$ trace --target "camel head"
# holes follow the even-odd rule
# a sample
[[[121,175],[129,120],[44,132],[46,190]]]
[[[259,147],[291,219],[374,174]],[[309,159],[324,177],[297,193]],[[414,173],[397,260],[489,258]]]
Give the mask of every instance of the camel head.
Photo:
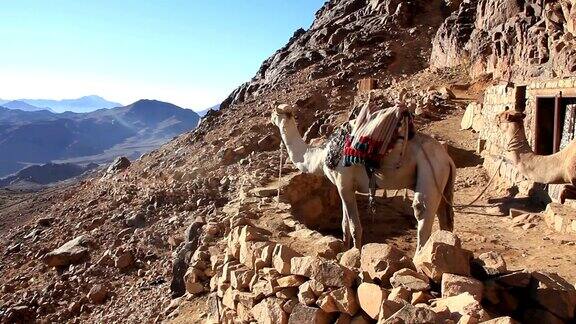
[[[510,107],[506,107],[504,111],[496,115],[496,123],[498,127],[502,132],[506,134],[512,131],[515,131],[518,127],[523,125],[523,121],[526,116],[524,113],[517,111],[508,109]]]
[[[271,115],[271,119],[272,123],[278,127],[282,127],[280,126],[286,121],[292,119],[294,119],[294,115],[295,113],[293,107],[290,106],[286,104],[282,104],[274,108],[274,109]]]

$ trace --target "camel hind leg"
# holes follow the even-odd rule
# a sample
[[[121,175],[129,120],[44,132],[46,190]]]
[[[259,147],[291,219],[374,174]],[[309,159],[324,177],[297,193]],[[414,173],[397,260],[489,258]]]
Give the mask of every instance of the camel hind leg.
[[[439,222],[439,226],[441,230],[452,231],[454,230],[454,210],[453,206],[454,202],[454,183],[456,174],[456,170],[455,166],[451,162],[451,169],[449,177],[445,186],[442,199],[438,208],[437,214]]]

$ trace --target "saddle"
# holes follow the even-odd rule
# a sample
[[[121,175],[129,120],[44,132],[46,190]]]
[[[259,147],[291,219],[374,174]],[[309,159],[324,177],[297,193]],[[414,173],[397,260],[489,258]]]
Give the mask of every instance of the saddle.
[[[368,103],[364,106],[355,120],[344,124],[333,133],[328,142],[328,152],[325,163],[330,169],[334,169],[343,161],[343,166],[364,165],[369,173],[372,173],[379,168],[382,160],[390,151],[398,139],[408,139],[404,142],[403,155],[408,140],[412,138],[414,134],[414,128],[412,116],[405,108],[399,105],[370,113]],[[355,126],[350,126],[352,122]]]

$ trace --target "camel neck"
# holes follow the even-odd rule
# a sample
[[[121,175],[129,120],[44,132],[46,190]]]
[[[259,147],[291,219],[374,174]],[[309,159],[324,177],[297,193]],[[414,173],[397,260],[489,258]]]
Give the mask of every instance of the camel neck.
[[[513,128],[511,130],[511,134],[509,138],[506,149],[511,159],[515,163],[519,163],[521,159],[519,158],[523,155],[534,155],[533,151],[527,140],[525,132],[523,125],[520,125],[515,123]]]
[[[553,165],[561,165],[562,154],[558,153],[544,156],[535,154],[528,142],[526,138],[525,131],[523,125],[516,124],[512,130],[512,135],[508,144],[507,150],[509,159],[514,163],[521,174],[522,174],[530,180],[542,183],[555,183],[562,177],[562,173],[556,172],[556,169],[549,167]]]
[[[281,122],[279,129],[283,141],[286,147],[290,159],[299,170],[306,173],[317,173],[319,170],[318,159],[314,158],[317,154],[310,154],[318,149],[311,148],[308,144],[306,144],[299,132],[296,123],[292,117]]]

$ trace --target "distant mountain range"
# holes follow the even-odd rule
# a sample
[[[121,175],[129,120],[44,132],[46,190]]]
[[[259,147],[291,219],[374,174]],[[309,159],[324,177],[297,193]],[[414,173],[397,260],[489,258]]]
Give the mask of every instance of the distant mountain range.
[[[29,104],[23,101],[17,100],[13,100],[15,101],[10,101],[2,103],[1,102],[2,107],[4,107],[10,109],[16,109],[24,111],[38,111],[45,110],[53,112],[50,108],[40,108]]]
[[[169,103],[152,100],[140,100],[128,106],[99,110],[88,113],[78,113],[68,112],[56,114],[46,110],[34,111],[25,111],[0,107],[0,177],[13,173],[29,165],[52,162],[85,164],[93,162],[105,163],[120,155],[128,156],[134,158],[163,144],[175,136],[195,128],[199,122],[200,116],[192,110],[181,108]]]
[[[11,109],[18,109],[28,111],[47,110],[60,113],[67,111],[79,113],[85,113],[95,111],[99,109],[108,109],[122,106],[121,104],[109,101],[101,97],[94,95],[86,96],[76,99],[51,100],[45,99],[21,99],[10,101],[0,99],[0,106],[1,106]]]
[[[0,187],[12,186],[25,187],[36,186],[40,185],[41,186],[68,179],[81,175],[90,170],[97,168],[98,164],[91,163],[85,166],[68,163],[60,164],[48,163],[43,165],[34,165],[23,169],[13,175],[4,178],[0,178]]]

